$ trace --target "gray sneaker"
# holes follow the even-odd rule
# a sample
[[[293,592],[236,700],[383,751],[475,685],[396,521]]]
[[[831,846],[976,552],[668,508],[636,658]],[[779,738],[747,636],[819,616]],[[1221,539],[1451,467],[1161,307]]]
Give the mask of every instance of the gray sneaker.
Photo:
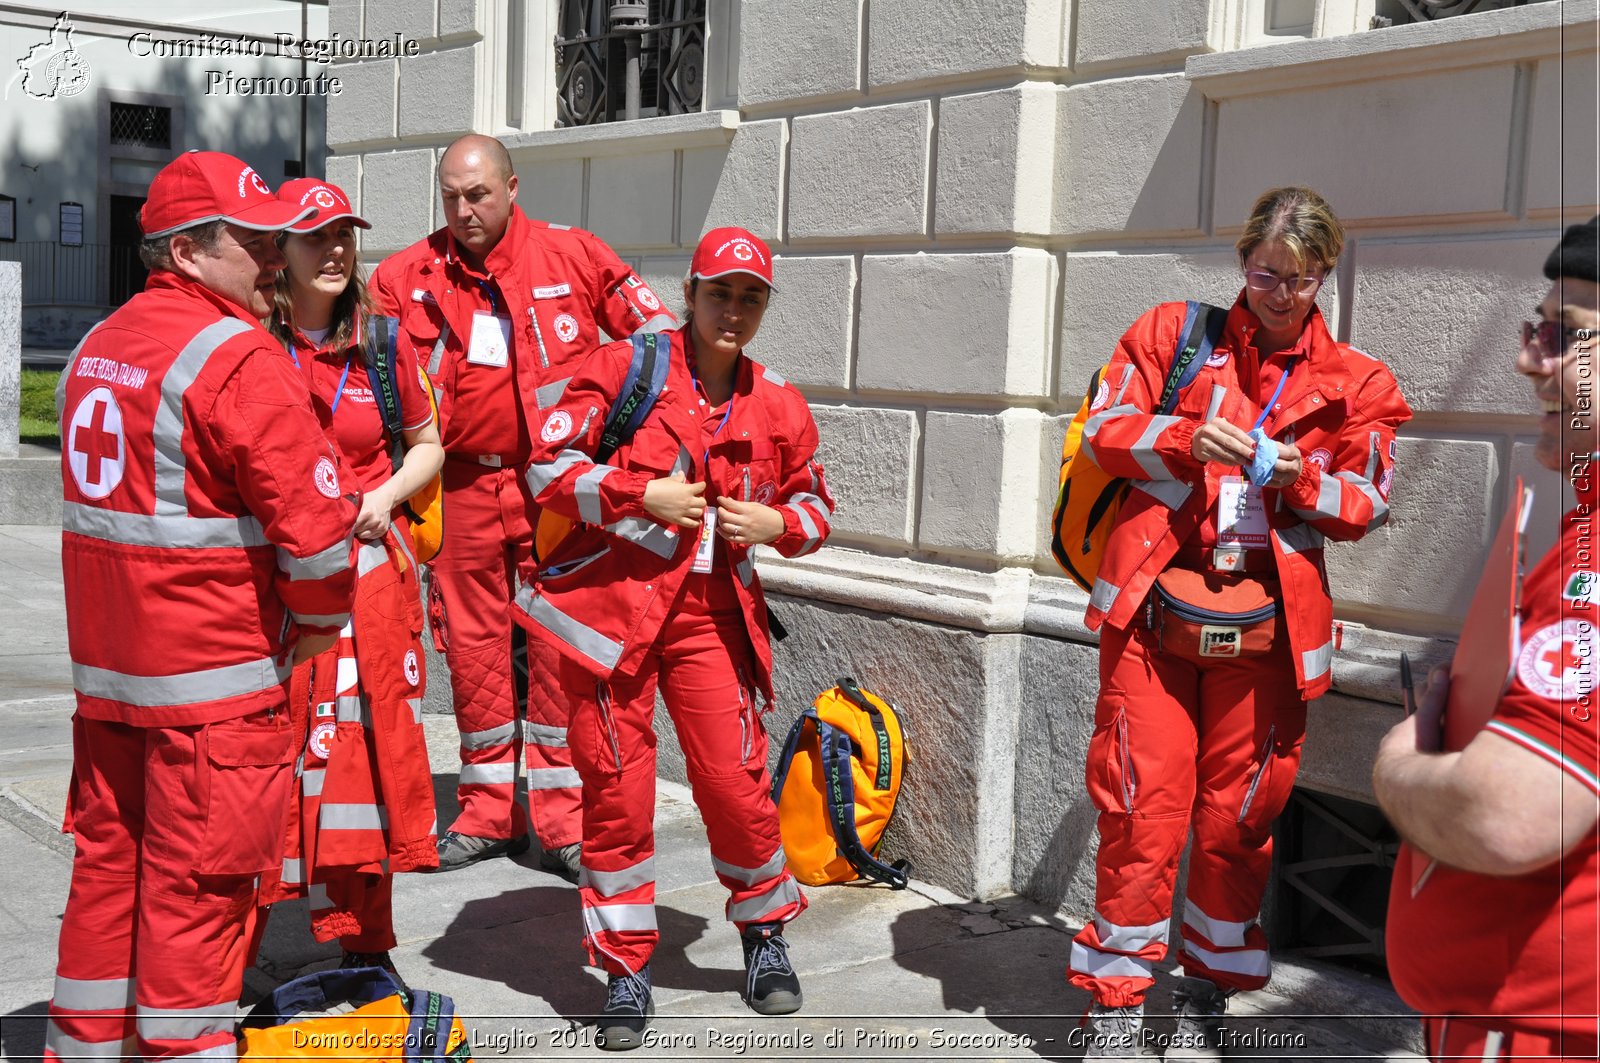
[[[1090,1028],[1082,1063],[1099,1063],[1110,1060],[1157,1058],[1144,1029],[1144,1009],[1142,1004],[1120,1007],[1109,1007],[1096,1003],[1091,1006],[1089,1017]]]
[[[1206,979],[1187,977],[1182,979],[1173,996],[1176,1018],[1175,1031],[1164,1055],[1166,1060],[1218,1061],[1224,1058],[1222,1047],[1222,1017],[1225,1013],[1227,993]]]
[[[515,838],[488,838],[464,834],[450,829],[437,841],[438,867],[428,871],[445,872],[460,869],[483,860],[501,856],[515,856],[526,852],[531,845],[529,837],[525,834]]]
[[[580,867],[581,843],[572,843],[555,849],[545,850],[541,853],[539,864],[541,868],[573,883],[578,881]]]

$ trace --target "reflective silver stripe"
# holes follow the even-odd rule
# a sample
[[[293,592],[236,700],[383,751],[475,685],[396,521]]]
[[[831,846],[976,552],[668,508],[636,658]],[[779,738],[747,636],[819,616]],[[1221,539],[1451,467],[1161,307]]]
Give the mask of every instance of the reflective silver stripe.
[[[365,697],[359,694],[338,696],[336,700],[337,722],[360,723],[367,726],[369,716]]]
[[[1214,384],[1207,412],[1207,422],[1216,418],[1226,397],[1227,389],[1223,384]]]
[[[1286,553],[1303,553],[1309,550],[1321,549],[1325,548],[1325,536],[1315,528],[1307,524],[1298,524],[1287,528],[1273,530]]]
[[[669,314],[663,312],[653,316],[640,325],[636,332],[659,332],[674,329],[679,325],[676,319]]]
[[[786,864],[786,854],[781,844],[774,854],[760,867],[748,868],[730,864],[713,857],[712,861],[715,872],[721,876],[739,881],[748,886],[752,886],[781,874]]]
[[[537,315],[531,306],[528,310],[529,320],[533,327],[539,355],[540,368],[547,368],[551,365]]]
[[[358,576],[363,576],[387,564],[389,560],[388,552],[383,540],[373,542],[363,543],[360,547],[357,554],[357,564]]]
[[[796,514],[802,530],[806,536],[805,541],[796,553],[802,554],[811,550],[820,542],[821,535],[810,513],[804,506],[791,503],[785,507]]]
[[[140,1037],[145,1040],[192,1040],[211,1034],[232,1031],[235,1021],[235,1007],[227,1004],[211,1004],[200,1008],[184,1009],[153,1008],[142,1004],[138,1006],[137,1025]]]
[[[1210,944],[1219,948],[1243,948],[1246,944],[1246,935],[1249,929],[1256,924],[1256,920],[1231,921],[1212,918],[1197,908],[1191,897],[1186,900],[1182,924],[1185,928],[1194,930]]]
[[[63,530],[94,538],[126,545],[181,549],[216,549],[266,546],[269,542],[259,521],[249,516],[237,518],[172,515],[159,516],[121,512],[64,500],[62,514]]]
[[[1091,446],[1094,438],[1108,421],[1122,417],[1142,415],[1146,412],[1132,404],[1110,406],[1091,416],[1085,423],[1082,439],[1085,446]]]
[[[1373,482],[1378,474],[1380,455],[1379,449],[1380,443],[1380,436],[1378,432],[1374,431],[1369,433],[1369,458],[1366,470],[1365,479],[1369,482]]]
[[[1387,521],[1389,510],[1387,503],[1369,480],[1361,478],[1352,472],[1341,472],[1334,475],[1336,479],[1350,484],[1368,500],[1372,510],[1372,516],[1366,525],[1368,532],[1375,529]]]
[[[1332,640],[1313,650],[1307,651],[1302,654],[1302,665],[1306,681],[1317,678],[1330,670],[1334,649]]]
[[[430,377],[436,377],[439,373],[442,366],[443,357],[450,331],[448,324],[445,324],[432,350],[428,364],[428,373]]]
[[[582,910],[586,931],[592,935],[606,932],[653,931],[658,929],[654,904],[606,904],[602,905],[583,905]]]
[[[334,614],[299,614],[291,611],[291,615],[297,624],[303,627],[316,627],[340,629],[350,620],[350,613]]]
[[[598,871],[580,863],[578,884],[580,888],[590,888],[603,897],[614,897],[629,891],[656,882],[653,854],[628,868],[616,871]]]
[[[132,1035],[117,1040],[102,1042],[81,1041],[68,1035],[61,1030],[53,1019],[47,1023],[44,1046],[46,1051],[62,1059],[105,1060],[132,1060],[138,1058],[136,1036]]]
[[[460,743],[463,749],[480,750],[494,746],[508,744],[515,734],[515,723],[507,723],[493,728],[472,732],[460,732]]]
[[[1150,417],[1148,425],[1130,449],[1130,456],[1139,466],[1148,480],[1171,480],[1175,475],[1168,469],[1157,453],[1155,445],[1158,438],[1163,431],[1179,422],[1182,418],[1158,415]]]
[[[541,493],[562,474],[577,465],[590,462],[592,459],[581,451],[569,449],[561,452],[550,462],[530,464],[525,476],[530,489],[535,496]]]
[[[80,694],[142,707],[186,705],[255,693],[280,685],[286,681],[292,669],[287,662],[280,667],[271,657],[213,669],[161,676],[138,676],[73,662],[74,687]]]
[[[1150,978],[1153,974],[1153,963],[1137,956],[1101,952],[1074,941],[1070,951],[1069,968],[1072,972],[1098,978]]]
[[[676,551],[681,538],[674,530],[643,517],[625,517],[605,527],[607,531],[646,549],[660,557],[670,559]]]
[[[1103,579],[1097,579],[1090,594],[1090,607],[1102,612],[1109,612],[1121,592],[1120,587]]]
[[[1205,967],[1215,971],[1250,977],[1266,978],[1270,976],[1270,958],[1264,949],[1253,949],[1234,952],[1222,952],[1210,950],[1196,944],[1192,941],[1186,941],[1184,950],[1199,959]]]
[[[747,588],[751,585],[755,573],[754,564],[747,553],[734,567],[742,586]]]
[[[563,748],[568,747],[568,729],[564,727],[536,723],[531,721],[524,721],[522,731],[525,742],[546,747]]]
[[[319,828],[325,830],[381,830],[387,827],[386,807],[370,804],[353,804],[325,803],[319,806],[318,821]]]
[[[423,698],[406,698],[406,702],[412,713],[414,723],[418,724],[422,724],[423,708]]]
[[[517,765],[513,762],[464,765],[460,769],[458,784],[463,786],[470,785],[486,785],[509,784],[514,782]]]
[[[324,579],[348,569],[350,561],[350,550],[353,540],[353,534],[330,547],[306,558],[296,558],[281,546],[277,550],[277,565],[291,581]]]
[[[546,599],[539,596],[530,585],[517,593],[516,604],[530,617],[573,648],[609,671],[615,668],[624,648],[622,643],[609,638],[560,611]]]
[[[1130,362],[1124,369],[1122,379],[1110,405],[1117,406],[1121,405],[1127,390],[1131,383],[1136,369]]]
[[[1192,490],[1188,484],[1180,480],[1159,480],[1151,481],[1131,480],[1130,485],[1133,489],[1142,491],[1176,512],[1186,502]]]
[[[769,367],[763,366],[763,376],[770,382],[779,387],[783,387],[787,385],[786,379]]]
[[[604,479],[616,470],[609,465],[597,465],[578,476],[573,489],[577,508],[580,519],[591,524],[599,524],[602,519],[602,511],[600,493],[600,486]]]
[[[568,377],[542,385],[535,390],[535,399],[541,410],[553,406],[560,401],[571,378]]]
[[[104,324],[106,319],[95,323],[72,350],[67,363],[59,377],[54,394],[54,404],[57,422],[61,421],[64,410],[66,383],[72,375],[80,355],[91,336]]]
[[[576,769],[568,767],[558,768],[528,768],[526,775],[526,788],[530,791],[556,790],[575,788],[581,788],[582,782]]]
[[[153,425],[155,510],[156,515],[186,515],[188,510],[185,494],[186,462],[182,447],[184,435],[183,399],[187,390],[199,376],[210,356],[229,339],[258,327],[231,316],[214,322],[199,331],[184,347],[167,371],[161,384],[161,400],[156,412]]]
[[[1125,926],[1111,923],[1097,914],[1095,920],[1100,947],[1107,950],[1122,952],[1136,952],[1155,942],[1166,942],[1170,923],[1166,920],[1154,924]]]
[[[285,883],[294,884],[304,884],[304,860],[285,858],[282,863],[280,871],[280,876]]]
[[[171,1061],[196,1060],[218,1060],[233,1061],[237,1059],[236,1051],[237,1045],[234,1040],[202,1050],[162,1057],[164,1063]]]
[[[316,768],[303,771],[301,777],[301,791],[306,796],[320,796],[322,791],[326,773],[326,768]]]
[[[813,492],[798,492],[790,497],[789,502],[813,505],[819,512],[831,513],[832,509],[819,494],[814,493],[816,483],[813,483]]]
[[[1293,506],[1289,507],[1291,511],[1307,520],[1322,519],[1338,519],[1341,514],[1341,506],[1342,492],[1339,479],[1335,476],[1324,473],[1320,475],[1317,502],[1312,510],[1303,510]]]
[[[790,875],[784,875],[762,894],[737,903],[730,903],[727,908],[727,920],[738,923],[760,922],[768,919],[786,906],[799,903],[801,898],[797,881]]]
[[[135,1004],[132,979],[79,980],[56,975],[51,1003],[57,1007],[77,1011],[105,1011],[129,1008]]]

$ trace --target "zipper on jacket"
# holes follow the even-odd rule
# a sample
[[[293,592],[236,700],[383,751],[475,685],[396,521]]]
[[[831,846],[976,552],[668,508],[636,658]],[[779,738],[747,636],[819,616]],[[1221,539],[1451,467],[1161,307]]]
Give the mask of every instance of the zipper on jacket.
[[[528,313],[534,332],[539,353],[541,367],[548,368],[550,364],[542,334],[534,308],[529,306]]]
[[[743,669],[736,669],[739,699],[739,718],[741,733],[741,767],[747,763],[752,752],[753,740],[751,714],[754,700],[749,694]]]
[[[597,703],[613,754],[617,772],[621,773],[623,769],[618,738],[611,709],[610,687],[604,680],[596,680]]]
[[[1267,736],[1260,753],[1260,764],[1255,773],[1242,803],[1236,822],[1242,824],[1249,811],[1258,790],[1268,771],[1275,738],[1275,724],[1270,726]]]
[[[1134,814],[1134,800],[1137,789],[1137,782],[1131,756],[1131,752],[1128,740],[1126,712],[1125,708],[1119,711],[1116,723],[1117,731],[1118,754],[1122,772],[1122,788],[1125,808],[1128,814]]]

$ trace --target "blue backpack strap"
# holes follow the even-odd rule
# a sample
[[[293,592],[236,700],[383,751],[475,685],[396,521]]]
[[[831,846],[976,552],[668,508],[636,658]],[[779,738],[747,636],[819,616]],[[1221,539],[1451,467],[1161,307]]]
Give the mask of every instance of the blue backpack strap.
[[[774,772],[771,793],[772,802],[776,805],[779,800],[798,745],[803,735],[804,727],[808,719],[821,726],[820,720],[814,707],[803,711],[792,724],[777,760]]]
[[[1174,354],[1174,361],[1169,371],[1159,409],[1160,414],[1170,414],[1181,394],[1196,377],[1211,356],[1226,324],[1227,310],[1193,300],[1187,302],[1184,322]]]
[[[374,315],[367,317],[364,324],[366,331],[364,348],[367,376],[385,427],[394,442],[398,444],[401,438],[404,418],[396,378],[396,357],[398,334],[398,318]]]
[[[825,783],[825,797],[838,848],[856,871],[864,877],[887,884],[894,889],[905,889],[909,881],[909,861],[902,860],[890,865],[879,860],[862,845],[855,824],[854,782],[851,761],[853,746],[849,735],[818,719],[818,728]]]
[[[648,415],[664,387],[670,367],[670,337],[663,333],[635,333],[632,337],[632,358],[622,386],[612,404],[595,455],[596,463],[606,463],[621,446],[628,442]]]
[[[411,1019],[406,1036],[404,1058],[407,1063],[444,1063],[456,1059],[470,1058],[470,1052],[464,1055],[461,1046],[453,1053],[446,1052],[455,1017],[453,1002],[450,997],[434,992],[413,990],[411,997]]]
[[[305,975],[280,986],[256,1005],[241,1023],[241,1028],[264,1028],[278,1025],[306,1011],[323,1011],[334,1003],[346,1002],[362,1006],[404,991],[387,970],[375,967],[326,970]]]

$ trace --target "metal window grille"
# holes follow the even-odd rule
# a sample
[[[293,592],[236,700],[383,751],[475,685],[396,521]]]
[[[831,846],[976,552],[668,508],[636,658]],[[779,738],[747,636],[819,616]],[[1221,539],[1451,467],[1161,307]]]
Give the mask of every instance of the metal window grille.
[[[171,108],[162,106],[120,103],[112,102],[110,106],[110,140],[113,145],[166,149],[171,147]]]
[[[706,0],[562,0],[559,35],[555,43],[559,126],[569,127],[643,117],[700,112],[705,81]],[[637,115],[629,114],[630,83],[637,102]]]
[[[1388,26],[1431,21],[1454,16],[1504,8],[1524,6],[1528,3],[1547,2],[1549,0],[1379,0],[1376,14],[1372,20],[1372,28],[1383,28]]]

